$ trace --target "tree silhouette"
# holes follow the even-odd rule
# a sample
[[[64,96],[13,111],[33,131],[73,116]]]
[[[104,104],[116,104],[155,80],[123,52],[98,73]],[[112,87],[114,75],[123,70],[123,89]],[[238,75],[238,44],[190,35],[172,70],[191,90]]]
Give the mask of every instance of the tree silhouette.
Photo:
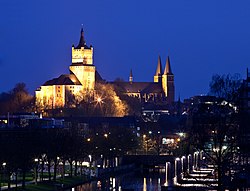
[[[241,84],[241,78],[239,74],[229,75],[231,74],[224,75],[220,75],[216,74],[212,76],[212,79],[209,85],[210,89],[210,90],[209,94],[213,95],[217,97],[226,99],[228,101],[235,101],[238,95],[238,90]]]

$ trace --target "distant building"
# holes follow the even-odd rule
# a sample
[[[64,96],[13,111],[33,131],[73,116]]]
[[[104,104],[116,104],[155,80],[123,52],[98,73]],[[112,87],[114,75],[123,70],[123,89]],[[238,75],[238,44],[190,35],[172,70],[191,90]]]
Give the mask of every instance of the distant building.
[[[3,128],[56,128],[54,127],[58,128],[58,127],[62,128],[63,126],[63,119],[45,118],[41,118],[43,117],[39,114],[31,113],[15,113],[10,115],[4,116],[0,116],[0,129]]]
[[[132,70],[130,71],[129,82],[118,81],[113,83],[117,85],[123,90],[123,92],[129,96],[131,96],[139,98],[142,102],[155,101],[167,101],[167,103],[172,104],[175,100],[175,92],[174,79],[174,75],[172,72],[170,63],[170,59],[169,57],[167,58],[165,68],[163,73],[161,61],[161,59],[159,55],[155,76],[154,74],[154,81],[152,82],[135,82],[133,81],[133,77]]]
[[[99,76],[96,72],[95,64],[94,66],[93,61],[93,46],[87,46],[85,41],[83,28],[82,28],[79,44],[75,47],[73,44],[72,49],[72,64],[69,66],[70,74],[64,74],[58,77],[48,81],[43,84],[40,88],[36,90],[35,94],[36,98],[36,105],[41,106],[47,109],[57,108],[64,107],[68,96],[73,96],[77,99],[78,95],[80,97],[83,92],[93,93],[95,86],[95,81]]]
[[[46,82],[39,88],[35,91],[36,101],[36,106],[46,109],[51,109],[64,107],[66,104],[68,99],[72,98],[81,100],[83,94],[94,95],[95,83],[102,80],[101,77],[97,71],[93,62],[93,46],[87,46],[85,41],[83,29],[81,29],[81,34],[79,44],[75,47],[73,44],[72,49],[72,64],[69,66],[70,74],[64,74],[58,77],[53,79]],[[165,68],[162,73],[162,70],[161,60],[159,56],[156,72],[154,76],[154,82],[134,82],[133,80],[132,69],[129,77],[129,82],[109,82],[115,84],[122,88],[122,92],[130,96],[138,97],[141,101],[145,102],[158,100],[162,100],[166,101],[170,104],[174,101],[175,93],[174,80],[174,76],[171,69],[169,56],[167,59]]]

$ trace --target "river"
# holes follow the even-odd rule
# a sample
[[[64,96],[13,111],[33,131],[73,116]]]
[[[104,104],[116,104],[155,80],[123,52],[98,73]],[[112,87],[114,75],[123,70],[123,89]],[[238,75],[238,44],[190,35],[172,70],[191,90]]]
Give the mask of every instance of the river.
[[[99,179],[99,180],[84,184],[71,189],[73,191],[133,191],[161,191],[161,186],[164,185],[165,181],[165,171],[163,170],[154,171],[151,169],[147,170],[149,171],[143,173],[141,172],[137,172],[129,173],[113,177],[109,177],[104,179]]]

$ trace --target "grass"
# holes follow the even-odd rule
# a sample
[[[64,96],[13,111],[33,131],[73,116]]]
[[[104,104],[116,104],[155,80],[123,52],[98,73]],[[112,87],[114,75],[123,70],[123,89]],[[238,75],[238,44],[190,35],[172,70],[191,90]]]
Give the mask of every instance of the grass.
[[[12,188],[11,190],[26,191],[50,191],[57,190],[58,187],[62,187],[60,185],[64,184],[63,185],[64,189],[66,187],[72,187],[75,185],[81,184],[88,180],[87,177],[83,176],[78,176],[80,177],[66,177],[63,179],[59,179],[55,182],[51,181],[51,182],[46,181],[42,182],[39,182],[37,185],[33,184],[26,185],[25,189],[24,189],[20,187],[16,188]]]

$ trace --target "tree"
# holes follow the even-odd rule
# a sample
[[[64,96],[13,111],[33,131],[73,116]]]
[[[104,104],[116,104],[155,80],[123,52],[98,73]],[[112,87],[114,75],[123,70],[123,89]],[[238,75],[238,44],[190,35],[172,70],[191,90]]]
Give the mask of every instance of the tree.
[[[34,102],[34,97],[29,94],[25,83],[17,83],[13,89],[6,93],[6,92],[1,93],[0,96],[0,113],[2,114],[6,114],[6,112],[29,112],[33,110]]]
[[[235,74],[233,75],[229,74],[225,75],[220,75],[216,74],[212,76],[212,80],[209,85],[210,91],[208,93],[217,97],[226,99],[228,101],[235,101],[238,95],[238,90],[241,84],[241,78],[239,74]]]
[[[218,190],[222,190],[230,183],[231,179],[230,174],[231,176],[232,166],[236,166],[235,162],[237,161],[238,153],[237,149],[238,145],[237,138],[238,140],[238,122],[237,118],[236,113],[232,113],[230,107],[228,110],[225,105],[219,105],[201,104],[198,108],[197,112],[193,114],[193,122],[192,129],[190,134],[191,138],[190,140],[192,144],[196,151],[203,152],[203,154],[206,158],[206,164],[213,164],[215,171],[215,176],[218,180]]]
[[[116,93],[114,89],[113,85],[109,84],[96,83],[96,89],[95,98],[93,106],[94,106],[95,112],[97,115],[98,113],[102,116],[110,116],[121,117],[127,114],[127,104],[123,101],[120,98]]]

